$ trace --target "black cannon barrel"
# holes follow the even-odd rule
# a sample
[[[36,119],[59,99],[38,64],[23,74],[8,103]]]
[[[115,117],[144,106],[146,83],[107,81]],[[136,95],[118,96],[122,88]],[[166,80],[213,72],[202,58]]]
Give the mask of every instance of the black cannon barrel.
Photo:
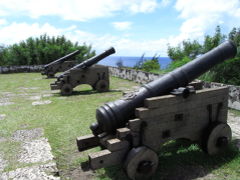
[[[98,134],[102,132],[114,132],[118,128],[123,127],[129,119],[134,118],[134,112],[135,108],[143,106],[144,99],[160,95],[166,94],[176,88],[183,87],[217,64],[235,56],[237,52],[237,49],[233,42],[227,41],[217,47],[198,58],[167,74],[160,78],[142,86],[138,91],[128,96],[116,101],[107,103],[102,106],[96,110],[96,115],[97,123],[92,124],[90,127],[94,134]]]
[[[77,65],[66,71],[62,74],[58,77],[60,77],[69,72],[72,70],[77,69],[84,69],[89,67],[95,64],[106,57],[110,55],[115,53],[115,49],[112,47],[108,49],[102,53],[86,60],[83,62]]]
[[[95,64],[106,57],[110,55],[115,53],[115,49],[112,47],[106,50],[102,53],[91,58],[73,67],[72,69],[76,69],[85,68],[89,67]]]
[[[80,50],[77,50],[69,54],[54,61],[44,66],[45,68],[55,64],[62,63],[67,60],[79,54],[80,52]]]

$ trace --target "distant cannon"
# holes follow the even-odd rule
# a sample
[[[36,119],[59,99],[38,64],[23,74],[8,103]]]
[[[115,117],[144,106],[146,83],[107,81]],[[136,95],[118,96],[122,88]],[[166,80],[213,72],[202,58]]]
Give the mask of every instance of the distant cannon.
[[[128,95],[117,101],[107,103],[97,109],[96,113],[97,123],[93,123],[90,127],[93,134],[76,138],[79,151],[83,151],[98,146],[103,149],[99,152],[89,153],[89,164],[92,169],[97,169],[107,167],[113,165],[122,164],[128,176],[132,179],[141,179],[151,177],[155,172],[158,166],[158,157],[157,153],[163,144],[171,140],[185,139],[197,144],[206,152],[210,155],[216,154],[225,149],[231,140],[231,129],[227,123],[228,99],[228,87],[202,89],[201,82],[193,83],[192,81],[211,68],[215,65],[235,56],[237,52],[237,47],[230,41],[228,41],[196,59],[171,72],[156,80],[142,86],[139,90]]]
[[[74,88],[79,85],[82,84],[87,84],[91,85],[93,89],[98,91],[99,92],[109,91],[109,80],[108,69],[106,66],[96,65],[95,64],[106,57],[114,53],[115,53],[115,49],[112,46],[111,48],[102,53],[91,58],[75,66],[58,76],[56,82],[50,84],[51,90],[61,89],[60,90],[62,95],[71,95]]]
[[[52,62],[44,66],[44,69],[41,74],[43,75],[47,75],[48,79],[49,78],[55,77],[53,76],[58,72],[62,72],[67,70],[71,68],[76,65],[76,62],[74,61],[66,61],[72,58],[80,53],[80,50],[77,50],[73,52]]]

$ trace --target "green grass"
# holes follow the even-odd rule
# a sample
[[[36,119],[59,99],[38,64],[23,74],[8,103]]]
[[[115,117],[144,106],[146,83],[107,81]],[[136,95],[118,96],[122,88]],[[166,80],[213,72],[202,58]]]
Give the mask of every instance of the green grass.
[[[81,136],[91,133],[89,127],[91,123],[96,121],[95,116],[96,109],[104,103],[110,101],[120,98],[122,95],[122,91],[130,89],[132,86],[136,86],[136,83],[115,78],[111,78],[111,92],[99,93],[91,91],[91,87],[87,85],[83,85],[76,88],[74,95],[66,97],[59,96],[59,93],[54,93],[54,96],[48,97],[43,97],[42,100],[51,100],[53,103],[46,105],[32,106],[33,100],[28,99],[33,96],[51,94],[49,84],[55,80],[53,79],[43,79],[39,73],[21,73],[19,74],[14,74],[0,75],[0,99],[8,98],[10,102],[15,102],[15,104],[0,107],[0,114],[6,114],[6,118],[0,122],[0,137],[10,138],[15,131],[19,129],[29,129],[41,127],[44,129],[45,135],[48,139],[50,143],[59,168],[63,176],[68,174],[69,170],[79,166],[79,161],[87,159],[87,153],[84,153],[84,156],[80,157],[80,153],[77,152],[77,148],[75,140],[77,136]],[[19,149],[18,144],[13,142],[1,142],[0,147],[0,151],[5,152],[5,158],[10,161],[9,165],[7,169],[13,169],[22,165],[15,163],[17,154]]]
[[[0,137],[10,138],[16,130],[21,129],[43,128],[45,133],[44,136],[48,138],[51,145],[62,179],[74,179],[73,172],[79,167],[80,163],[86,161],[89,151],[96,151],[100,149],[96,148],[82,153],[78,152],[75,140],[77,136],[81,136],[91,133],[89,127],[91,123],[96,121],[95,116],[95,110],[105,102],[112,101],[121,97],[124,90],[130,89],[138,84],[132,82],[115,78],[111,78],[111,92],[99,93],[92,91],[89,86],[83,85],[76,88],[73,96],[63,97],[56,92],[50,97],[43,97],[42,100],[50,100],[53,102],[47,105],[33,106],[31,103],[35,100],[30,100],[29,97],[40,95],[52,94],[48,85],[55,79],[42,79],[41,75],[37,73],[22,73],[20,74],[14,74],[0,75],[0,99],[7,98],[11,102],[15,102],[15,104],[4,106],[0,106],[0,114],[6,114],[6,118],[0,121]],[[172,141],[163,146],[159,154],[159,167],[156,174],[152,179],[172,179],[183,176],[187,179],[193,179],[211,173],[214,175],[212,179],[238,179],[240,176],[240,157],[239,152],[234,145],[230,145],[228,149],[225,153],[218,156],[210,157],[201,151],[196,145],[184,146],[177,141]],[[4,171],[11,170],[25,165],[16,163],[17,156],[19,149],[19,144],[12,141],[0,142],[0,152],[4,152],[5,157],[10,162]],[[97,170],[94,176],[95,179],[107,180],[108,179],[127,179],[121,166],[117,166],[108,168]]]

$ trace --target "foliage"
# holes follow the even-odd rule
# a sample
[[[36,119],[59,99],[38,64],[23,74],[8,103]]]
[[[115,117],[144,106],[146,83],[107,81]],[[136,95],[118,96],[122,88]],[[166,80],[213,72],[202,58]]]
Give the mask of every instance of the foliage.
[[[119,59],[116,63],[117,67],[121,68],[122,66],[123,68],[123,63],[122,59]]]
[[[153,59],[146,60],[144,57],[144,54],[143,54],[140,59],[136,64],[134,67],[134,69],[137,69],[149,72],[151,71],[151,72],[156,70],[160,70],[160,65],[158,61],[159,57],[160,56],[155,55],[151,58]]]
[[[86,44],[80,45],[79,46],[77,42],[73,43],[69,40],[67,40],[64,36],[50,37],[45,34],[35,38],[30,37],[26,40],[6,47],[0,46],[0,65],[33,65],[46,64],[51,62],[72,52],[76,50],[80,50],[80,54],[74,57],[80,62],[95,55],[95,51],[92,50],[91,46],[87,46]]]
[[[149,71],[155,70],[159,70],[160,69],[160,65],[158,61],[158,59],[153,59],[149,60],[144,61],[143,65],[142,63],[142,68],[140,68],[144,71],[151,72]]]
[[[185,64],[191,61],[192,60],[188,57],[186,56],[181,59],[183,60],[178,61],[174,61],[168,66],[167,70],[168,72],[173,70],[179,67],[180,67]]]
[[[202,53],[205,53],[211,50],[217,46],[219,45],[226,40],[226,35],[225,35],[221,33],[221,29],[220,26],[217,26],[215,30],[215,33],[212,38],[210,35],[206,35],[204,39],[204,42],[202,48]]]
[[[145,53],[143,53],[139,60],[140,61],[137,61],[133,68],[136,69],[141,69],[142,65],[143,65]]]
[[[181,44],[176,47],[170,47],[168,44],[168,55],[171,59],[175,61],[176,60],[182,59],[187,56],[188,57],[191,59],[197,58],[196,57],[197,55],[201,53],[201,45],[195,40],[191,42],[190,40],[186,40],[188,41],[183,41],[182,44]]]
[[[240,50],[239,52],[240,46],[240,28],[233,28],[228,35],[222,34],[220,26],[216,26],[215,32],[212,36],[208,35],[205,36],[202,45],[197,41],[195,40],[191,42],[189,41],[184,41],[176,47],[168,47],[168,56],[174,60],[169,66],[168,71],[172,70],[180,66],[177,65],[182,65],[188,62],[187,57],[191,60],[202,54],[206,53],[228,39],[232,40],[238,48],[238,53],[234,59],[228,60],[214,67],[209,71],[200,77],[202,80],[219,82],[222,83],[237,85],[240,85]]]

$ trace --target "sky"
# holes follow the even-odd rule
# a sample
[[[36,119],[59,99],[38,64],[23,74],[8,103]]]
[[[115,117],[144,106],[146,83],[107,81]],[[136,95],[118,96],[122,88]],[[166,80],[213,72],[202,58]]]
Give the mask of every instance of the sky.
[[[0,0],[0,44],[9,45],[17,43],[30,37],[38,37],[43,34],[54,36],[58,36],[62,35],[74,42],[85,43],[92,46],[95,51],[99,53],[112,46],[117,50],[115,55],[122,56],[141,56],[144,52],[146,56],[152,56],[156,54],[162,56],[167,56],[167,44],[175,46],[184,40],[203,40],[205,34],[213,34],[217,25],[221,26],[224,33],[228,33],[233,27],[240,27],[240,0]]]

